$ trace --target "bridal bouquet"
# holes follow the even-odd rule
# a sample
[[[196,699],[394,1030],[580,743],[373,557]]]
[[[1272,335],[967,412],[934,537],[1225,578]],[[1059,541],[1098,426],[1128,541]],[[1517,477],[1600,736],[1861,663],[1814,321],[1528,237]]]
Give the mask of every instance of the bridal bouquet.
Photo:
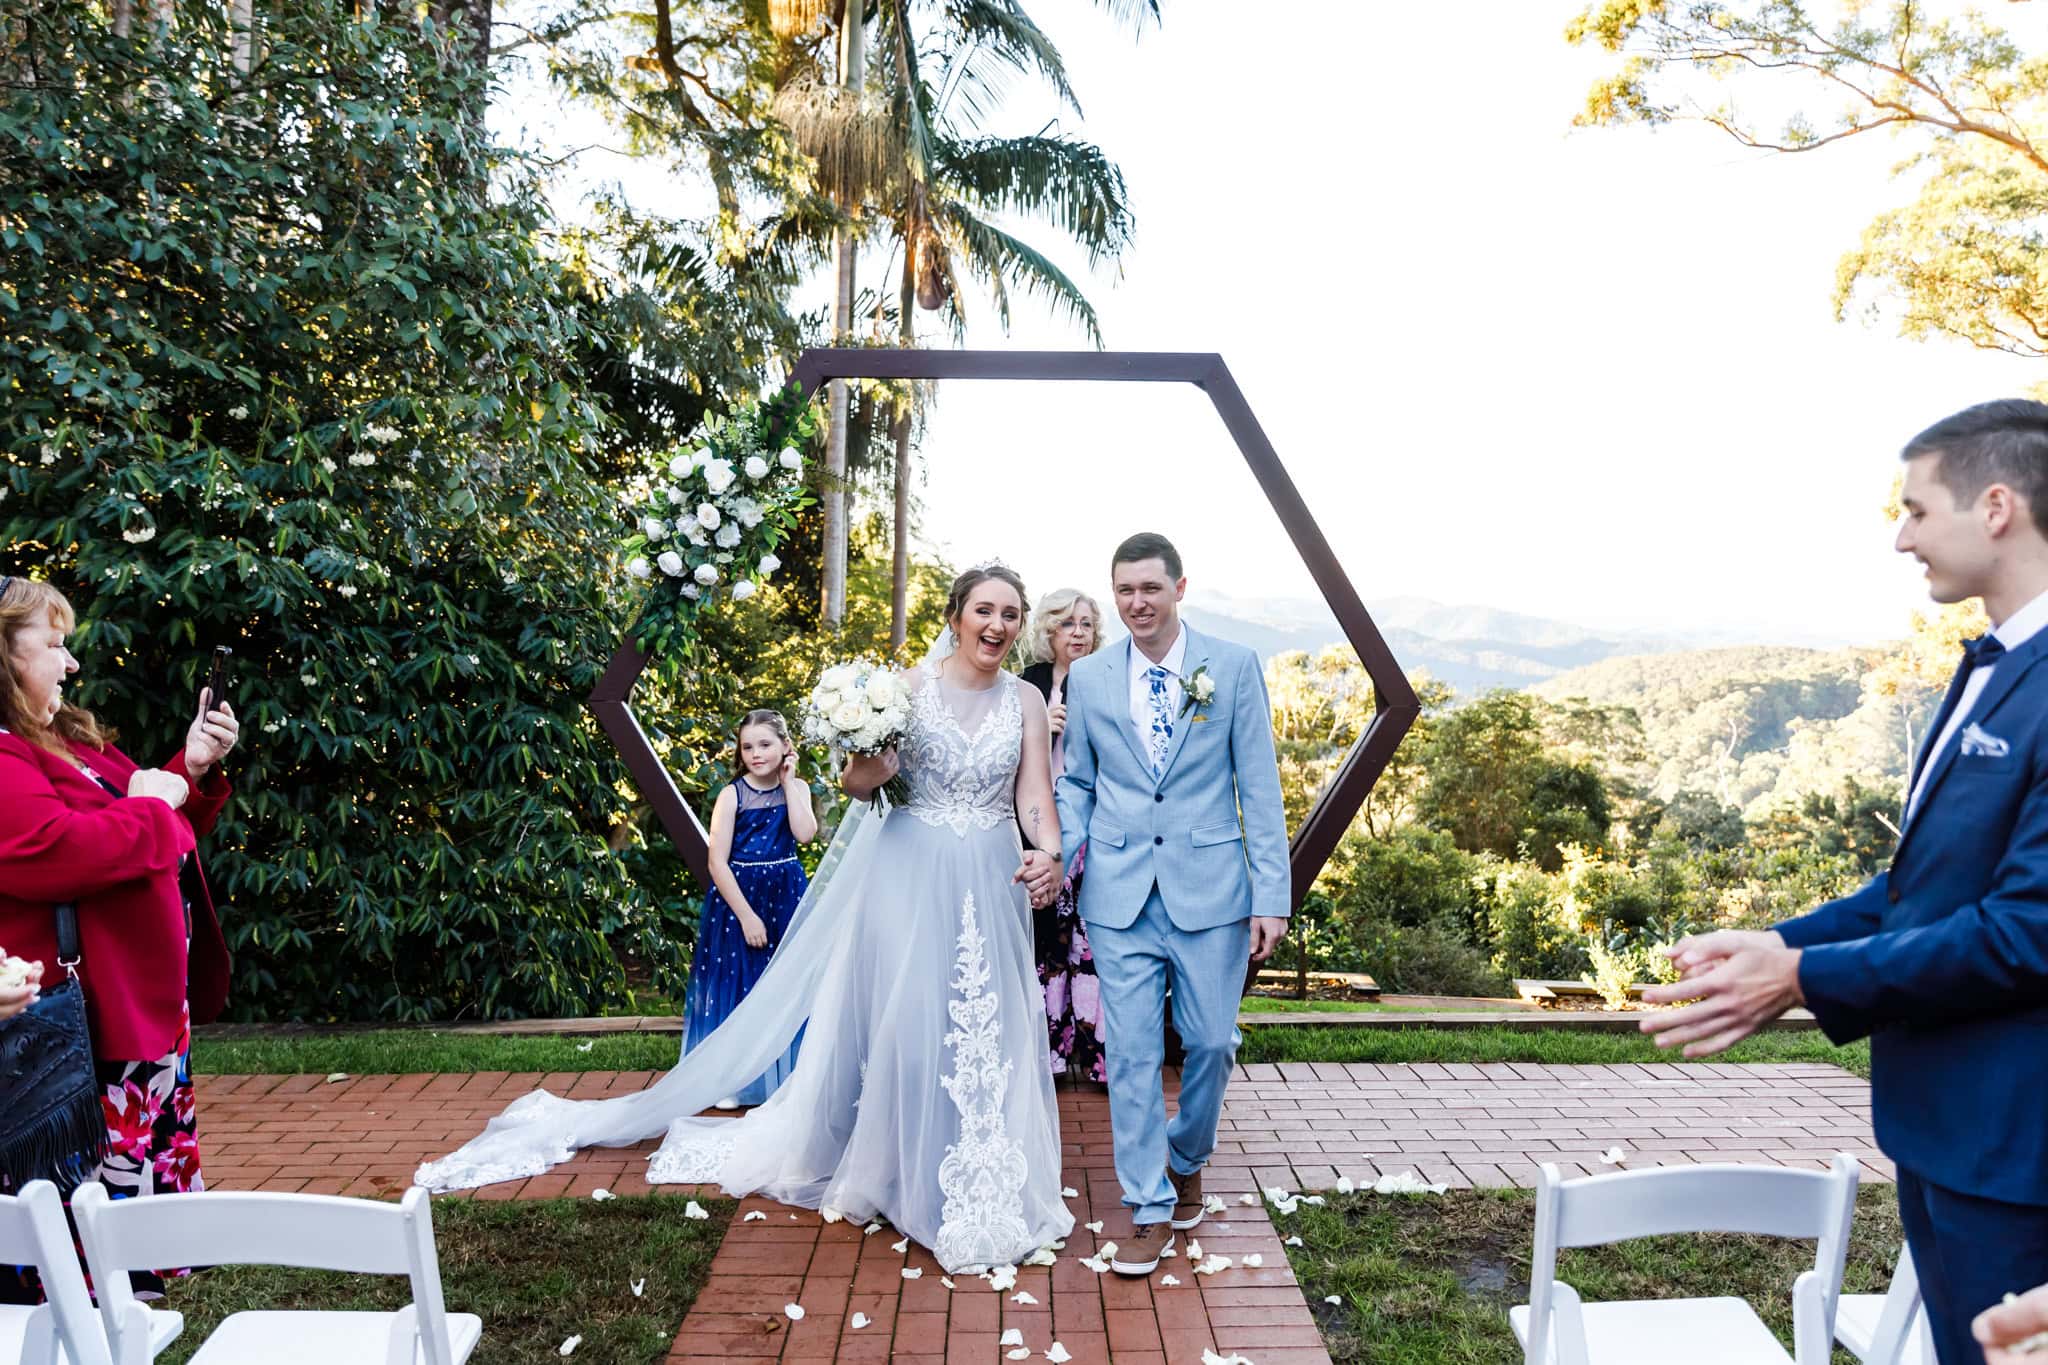
[[[898,742],[908,730],[912,694],[891,668],[874,660],[863,658],[837,663],[825,669],[804,703],[801,728],[807,741],[828,746],[838,755],[874,756]],[[909,787],[899,772],[874,795],[877,808],[885,795],[894,806],[907,803]]]

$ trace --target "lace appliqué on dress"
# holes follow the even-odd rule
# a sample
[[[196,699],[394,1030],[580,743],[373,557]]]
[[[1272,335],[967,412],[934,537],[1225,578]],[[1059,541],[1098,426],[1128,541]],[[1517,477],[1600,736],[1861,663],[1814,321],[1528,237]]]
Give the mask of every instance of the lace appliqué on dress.
[[[695,1122],[686,1118],[673,1125],[660,1147],[649,1159],[647,1179],[650,1184],[719,1184],[721,1171],[736,1148],[740,1120],[721,1120],[717,1126],[732,1128],[731,1134],[681,1131],[683,1124]]]
[[[989,830],[1015,820],[1015,782],[1022,737],[1022,713],[1015,679],[1005,674],[999,684],[1005,694],[972,736],[967,735],[941,695],[935,673],[919,687],[912,704],[912,726],[898,749],[903,758],[902,771],[912,795],[904,811],[931,827],[948,828],[963,838],[969,829]]]
[[[943,1039],[953,1050],[954,1072],[940,1079],[960,1115],[960,1140],[947,1148],[938,1173],[944,1200],[941,1227],[933,1250],[941,1264],[959,1271],[1010,1263],[1031,1240],[1023,1215],[1023,1191],[1029,1171],[1022,1147],[1009,1137],[1003,1109],[1012,1063],[1003,1057],[998,997],[987,989],[991,974],[971,892],[963,903],[952,987],[958,996],[947,1003],[953,1027]]]

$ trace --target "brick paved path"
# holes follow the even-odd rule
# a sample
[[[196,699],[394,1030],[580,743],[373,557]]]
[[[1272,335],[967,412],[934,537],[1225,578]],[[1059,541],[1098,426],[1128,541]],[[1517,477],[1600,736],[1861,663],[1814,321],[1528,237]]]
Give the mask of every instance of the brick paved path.
[[[1242,1067],[1232,1087],[1207,1187],[1229,1206],[1197,1233],[1204,1251],[1232,1257],[1233,1269],[1197,1279],[1182,1258],[1162,1265],[1179,1287],[1100,1276],[1078,1263],[1097,1240],[1080,1226],[1056,1266],[1021,1270],[1017,1286],[1002,1297],[971,1277],[949,1289],[924,1249],[894,1252],[892,1231],[874,1233],[753,1198],[742,1203],[670,1359],[891,1361],[896,1365],[1006,1365],[999,1334],[1015,1326],[1038,1361],[1056,1339],[1079,1365],[1198,1365],[1202,1349],[1247,1355],[1258,1365],[1329,1365],[1311,1315],[1264,1209],[1239,1205],[1237,1195],[1267,1185],[1327,1190],[1340,1174],[1365,1183],[1381,1173],[1411,1170],[1453,1186],[1531,1184],[1537,1162],[1554,1160],[1570,1174],[1604,1169],[1598,1154],[1619,1144],[1637,1165],[1728,1159],[1821,1165],[1837,1150],[1859,1154],[1870,1176],[1891,1175],[1869,1136],[1867,1085],[1831,1066],[1626,1065],[1622,1066],[1286,1064]],[[200,1129],[209,1186],[373,1195],[402,1191],[419,1161],[452,1150],[514,1097],[538,1085],[581,1099],[640,1090],[656,1077],[643,1073],[362,1076],[331,1084],[316,1076],[199,1077]],[[1106,1100],[1097,1093],[1060,1092],[1069,1202],[1080,1225],[1118,1208]],[[644,1192],[647,1145],[585,1152],[547,1175],[476,1191],[480,1199]],[[781,1313],[786,1303],[802,1303],[807,1316],[793,1325]]]

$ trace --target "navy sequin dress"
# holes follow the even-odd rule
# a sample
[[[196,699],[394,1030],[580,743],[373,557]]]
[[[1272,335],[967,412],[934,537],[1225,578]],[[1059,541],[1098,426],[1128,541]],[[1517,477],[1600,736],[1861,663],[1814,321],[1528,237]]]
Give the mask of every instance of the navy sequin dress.
[[[781,786],[763,792],[742,777],[732,781],[736,799],[729,865],[746,902],[767,927],[768,944],[759,950],[749,947],[738,919],[715,886],[706,899],[691,968],[685,1053],[710,1034],[746,996],[770,960],[806,888],[807,876],[798,857]],[[743,1105],[764,1102],[795,1067],[801,1035],[786,1054],[736,1096]]]

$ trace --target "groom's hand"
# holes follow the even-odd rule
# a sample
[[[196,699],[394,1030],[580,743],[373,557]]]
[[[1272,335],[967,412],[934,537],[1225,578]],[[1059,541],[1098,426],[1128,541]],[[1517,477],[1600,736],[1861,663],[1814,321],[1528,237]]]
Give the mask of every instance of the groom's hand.
[[[1284,938],[1288,929],[1289,921],[1286,917],[1255,916],[1250,919],[1250,962],[1262,963],[1268,960]]]
[[[1025,853],[1022,864],[1013,875],[1013,882],[1021,882],[1026,886],[1033,908],[1039,908],[1051,904],[1055,898],[1061,874],[1060,860],[1045,852],[1034,849]]]

